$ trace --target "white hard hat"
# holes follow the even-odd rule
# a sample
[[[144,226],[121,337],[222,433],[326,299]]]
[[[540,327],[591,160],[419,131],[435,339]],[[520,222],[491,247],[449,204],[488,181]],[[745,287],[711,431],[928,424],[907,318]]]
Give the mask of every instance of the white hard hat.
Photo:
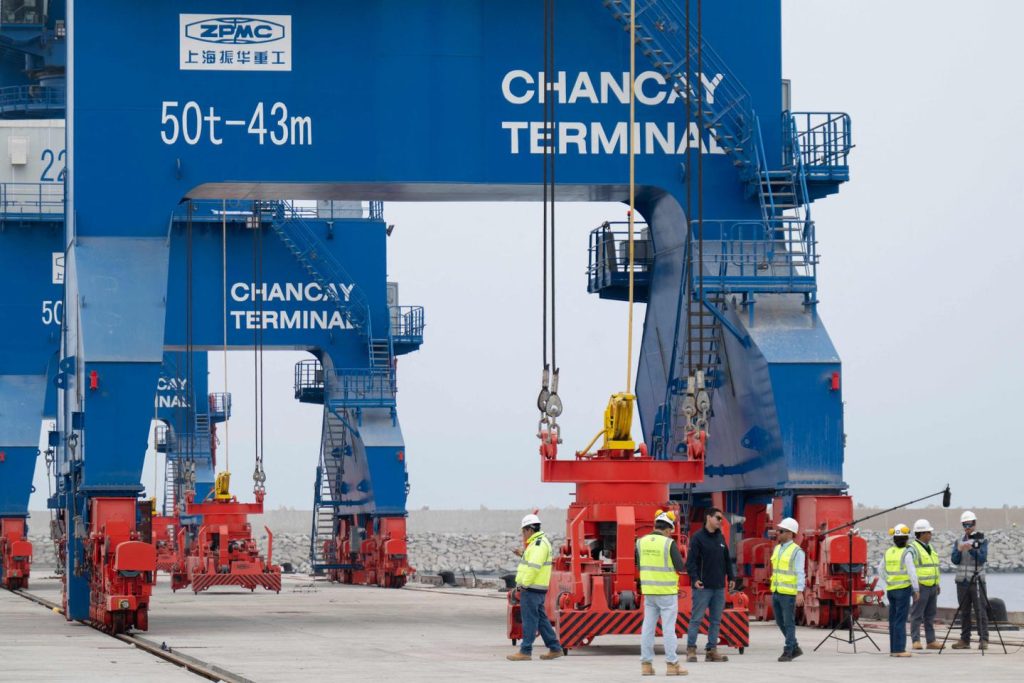
[[[916,533],[932,532],[934,530],[932,526],[927,519],[921,519],[917,520],[914,524],[913,531]]]
[[[962,514],[960,518],[961,523],[972,521],[971,522],[978,520],[976,516],[971,510],[965,510]]]
[[[540,525],[541,521],[538,515],[532,513],[523,517],[521,525],[522,528],[535,525]]]
[[[675,526],[674,516],[669,512],[660,512],[655,519],[655,523],[662,522],[666,523],[674,528]]]
[[[890,531],[890,535],[897,537],[904,537],[909,536],[910,530],[905,524],[899,523],[894,526]]]
[[[782,520],[776,527],[790,531],[795,534],[799,532],[799,524],[794,518],[788,517]]]

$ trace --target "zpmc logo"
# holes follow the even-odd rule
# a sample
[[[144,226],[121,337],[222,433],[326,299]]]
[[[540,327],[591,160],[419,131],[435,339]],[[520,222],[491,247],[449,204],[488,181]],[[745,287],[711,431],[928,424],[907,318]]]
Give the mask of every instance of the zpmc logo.
[[[187,25],[185,33],[188,38],[204,42],[222,44],[256,44],[274,42],[286,37],[286,29],[282,24],[262,19],[243,17],[219,17],[194,22]]]

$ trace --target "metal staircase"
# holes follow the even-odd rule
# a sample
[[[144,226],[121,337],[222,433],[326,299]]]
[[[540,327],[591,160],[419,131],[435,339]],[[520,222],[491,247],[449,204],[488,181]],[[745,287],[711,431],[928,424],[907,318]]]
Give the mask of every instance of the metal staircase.
[[[343,505],[342,496],[345,457],[350,456],[352,447],[349,441],[348,429],[342,419],[329,410],[324,410],[320,459],[316,472],[316,480],[314,492],[314,512],[310,540],[310,561],[315,574],[325,570],[354,568],[351,564],[343,563],[337,553],[337,509]]]
[[[698,33],[695,22],[690,23],[688,41],[686,34],[686,17],[680,3],[664,0],[640,0],[637,5],[636,32],[638,47],[686,104],[693,118],[712,136],[733,162],[749,197],[757,197],[761,211],[762,225],[759,234],[751,234],[750,227],[730,228],[729,221],[714,221],[721,232],[706,230],[707,235],[720,234],[720,243],[711,251],[731,252],[741,249],[740,259],[759,259],[753,264],[759,267],[747,273],[735,273],[729,267],[722,267],[709,274],[719,283],[705,283],[720,290],[737,289],[740,283],[729,282],[733,275],[741,276],[744,291],[757,291],[749,281],[750,276],[760,276],[758,280],[771,280],[778,271],[790,275],[797,268],[812,265],[806,261],[813,252],[813,231],[799,131],[792,117],[784,127],[789,137],[784,147],[788,155],[782,170],[770,169],[764,149],[760,123],[750,94],[717,53]],[[602,0],[615,19],[627,29],[630,24],[629,0]],[[697,88],[704,88],[704,73],[718,82],[712,95],[699,93]],[[786,282],[766,282],[769,291],[786,291]],[[758,251],[755,241],[772,243],[773,247]],[[698,45],[702,74],[698,74]],[[807,291],[805,282],[803,287],[788,291]],[[723,258],[717,262],[723,266],[729,262]],[[692,76],[686,73],[687,66],[694,72]]]
[[[163,499],[162,512],[163,516],[174,516],[176,513],[176,509],[178,497],[177,488],[177,469],[175,461],[168,457],[165,461],[164,496]]]

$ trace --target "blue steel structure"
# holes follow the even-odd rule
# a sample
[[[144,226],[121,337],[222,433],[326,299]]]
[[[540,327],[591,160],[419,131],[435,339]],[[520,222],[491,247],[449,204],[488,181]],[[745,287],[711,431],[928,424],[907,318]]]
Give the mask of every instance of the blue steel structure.
[[[339,226],[302,216],[290,199],[537,200],[542,196],[536,164],[543,149],[541,99],[558,97],[559,199],[624,201],[629,42],[623,28],[625,2],[565,0],[556,6],[557,75],[554,83],[541,85],[541,2],[376,3],[350,4],[252,0],[237,17],[208,2],[68,2],[68,133],[67,318],[59,367],[58,468],[66,486],[59,500],[71,523],[86,518],[91,498],[137,497],[149,410],[166,348],[220,348],[223,318],[219,296],[185,299],[183,281],[191,276],[198,292],[219,292],[220,241],[227,238],[230,254],[246,253],[255,231],[279,238],[265,240],[265,280],[282,285],[283,299],[273,302],[276,325],[263,330],[265,347],[309,349],[320,360],[320,379],[296,382],[297,397],[325,401],[325,453],[340,452],[356,461],[331,475],[323,454],[318,479],[332,481],[328,504],[355,518],[384,519],[405,514],[404,448],[393,402],[393,358],[404,335],[414,348],[419,334],[397,335],[384,301],[384,223],[373,220]],[[815,237],[809,202],[832,193],[848,177],[849,123],[844,115],[791,115],[781,111],[780,2],[752,0],[703,7],[703,74],[681,73],[685,40],[680,3],[646,1],[638,18],[639,211],[646,220],[647,258],[641,261],[648,307],[636,390],[645,438],[663,458],[681,457],[680,391],[696,365],[706,369],[713,392],[713,432],[703,493],[729,492],[727,509],[736,513],[755,500],[843,491],[840,362],[817,313]],[[703,264],[692,268],[693,232],[687,226],[684,153],[692,145],[704,156]],[[70,538],[68,550],[68,619],[89,617],[89,566],[80,538]],[[229,346],[251,346],[257,302],[242,285],[230,311]],[[615,234],[592,250],[591,288],[609,297],[608,246],[615,260]],[[252,259],[228,259],[232,285],[252,283]],[[98,130],[116,130],[131,148],[113,155]],[[193,268],[186,267],[183,233],[191,224]],[[710,333],[698,349],[688,343],[696,326]],[[195,322],[191,340],[183,337],[186,308]],[[336,418],[346,436],[332,437],[328,418]],[[182,200],[194,200],[191,222],[183,215]],[[704,110],[685,94],[702,91]],[[703,300],[696,299],[694,282],[703,279]],[[108,210],[112,193],[119,197],[119,212]]]
[[[27,534],[28,504],[37,457],[42,418],[53,413],[55,392],[46,380],[54,374],[60,342],[60,322],[63,312],[63,186],[55,182],[0,182],[0,285],[7,294],[0,304],[0,320],[3,324],[0,339],[0,520],[5,538],[11,531]],[[64,93],[64,42],[56,38],[57,22],[46,17],[41,2],[14,2],[0,4],[0,119],[19,120],[53,116],[49,106],[54,92]],[[1,550],[8,547],[0,537],[0,586],[12,588],[27,585],[27,563],[22,578],[5,576],[10,558]],[[56,9],[62,14],[63,2],[52,2]]]

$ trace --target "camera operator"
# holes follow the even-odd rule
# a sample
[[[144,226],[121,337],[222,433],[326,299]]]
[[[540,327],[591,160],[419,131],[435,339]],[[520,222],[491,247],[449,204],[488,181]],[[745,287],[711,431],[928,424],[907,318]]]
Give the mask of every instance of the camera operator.
[[[974,513],[968,510],[961,515],[961,522],[964,533],[952,550],[952,562],[956,567],[956,582],[958,602],[961,606],[961,635],[959,641],[952,645],[952,649],[969,649],[971,641],[971,618],[972,608],[976,616],[979,639],[979,649],[988,649],[988,624],[985,606],[987,602],[985,575],[985,564],[987,560],[988,541],[981,532],[976,530],[977,519]]]

